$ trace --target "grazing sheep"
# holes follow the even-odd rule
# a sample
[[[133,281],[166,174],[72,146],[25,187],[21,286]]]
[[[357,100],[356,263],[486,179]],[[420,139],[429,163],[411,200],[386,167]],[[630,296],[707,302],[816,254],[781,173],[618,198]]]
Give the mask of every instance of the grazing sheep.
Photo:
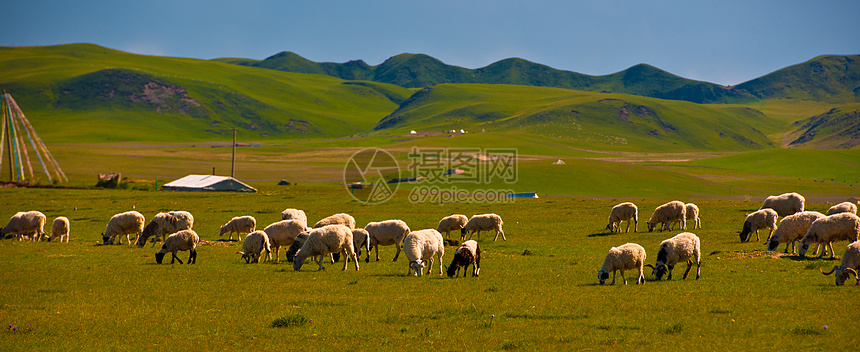
[[[615,284],[615,275],[616,271],[620,271],[625,286],[627,281],[623,270],[639,269],[639,273],[636,284],[645,283],[644,274],[644,265],[646,258],[646,253],[643,247],[635,243],[627,243],[617,247],[612,247],[607,254],[601,269],[598,270],[598,278],[601,285],[609,278],[609,272],[613,275],[611,285]]]
[[[661,233],[663,229],[669,230],[669,224],[678,220],[681,224],[681,230],[686,230],[686,207],[684,203],[676,200],[661,205],[656,208],[647,224],[650,233],[652,232],[658,223],[663,223],[660,229]]]
[[[359,229],[352,229],[353,237],[354,251],[356,252],[356,256],[359,258],[362,253],[361,251],[363,248],[365,252],[369,254],[370,248],[370,236],[368,232],[364,229],[359,228]]]
[[[50,238],[49,236],[48,241],[52,241],[59,236],[59,241],[63,243],[63,238],[65,238],[65,242],[69,243],[70,224],[68,218],[61,216],[55,219],[52,224]]]
[[[404,240],[404,252],[409,261],[407,276],[411,275],[413,270],[415,270],[415,276],[423,276],[423,269],[426,267],[428,276],[432,270],[435,256],[439,264],[439,275],[443,275],[443,269],[444,241],[441,234],[434,229],[424,229],[426,230],[413,231],[408,234]],[[425,265],[424,260],[429,261],[429,264]]]
[[[751,234],[754,230],[758,242],[760,239],[758,229],[768,228],[770,229],[768,239],[772,236],[773,232],[776,227],[778,215],[777,212],[772,209],[766,208],[768,209],[761,209],[746,216],[743,227],[741,232],[738,232],[739,236],[741,242],[746,242],[751,238]]]
[[[38,211],[30,211],[26,212],[18,212],[10,218],[10,220],[8,224],[0,230],[0,238],[5,238],[5,235],[10,234],[15,235],[20,242],[26,238],[32,240],[40,240],[44,233],[44,225],[46,222],[46,216],[42,213]]]
[[[858,236],[860,236],[860,219],[857,215],[850,213],[838,213],[814,221],[807,231],[801,241],[801,247],[799,251],[800,257],[805,255],[811,243],[820,243],[828,245],[821,252],[819,257],[822,257],[829,247],[830,253],[830,258],[834,258],[834,254],[832,246],[832,242],[846,240],[850,243],[858,240]]]
[[[700,279],[700,240],[695,234],[687,232],[683,232],[669,239],[662,241],[657,256],[657,260],[655,265],[645,265],[652,268],[652,272],[659,281],[664,274],[668,272],[667,280],[672,280],[672,272],[676,263],[687,261],[688,267],[684,274],[683,279],[686,279],[694,261],[697,266],[696,280]]]
[[[694,229],[701,229],[701,221],[699,217],[699,210],[698,206],[693,203],[686,203],[685,206],[686,216],[686,220],[694,220]]]
[[[638,224],[638,209],[636,205],[630,202],[625,202],[614,206],[611,210],[608,220],[608,224],[606,228],[612,232],[620,232],[620,225],[622,221],[627,221],[627,227],[625,232],[629,232],[630,219],[633,219],[634,223],[634,232],[637,232]]]
[[[138,247],[143,247],[149,237],[154,236],[152,248],[158,240],[165,237],[169,234],[192,228],[194,221],[192,214],[186,211],[172,211],[165,213],[159,213],[153,217],[151,221],[144,228],[142,232],[138,237],[136,243]]]
[[[831,215],[839,213],[852,213],[856,215],[857,211],[857,207],[854,203],[848,202],[843,202],[830,207],[825,215]]]
[[[445,238],[448,238],[450,235],[450,231],[460,231],[467,223],[468,219],[465,215],[459,214],[454,214],[449,216],[448,216],[441,219],[437,227],[437,231],[441,233],[444,232],[446,233]]]
[[[291,263],[294,261],[295,255],[301,248],[308,237],[308,232],[304,232],[295,237],[294,241],[289,248],[286,253],[287,261]]]
[[[293,262],[293,267],[296,272],[300,269],[308,257],[313,257],[319,266],[318,271],[323,270],[322,261],[323,256],[331,253],[338,252],[342,253],[344,257],[344,264],[342,270],[346,270],[350,257],[354,260],[356,272],[359,270],[359,264],[353,246],[352,230],[344,225],[335,224],[313,229],[308,232],[308,236],[301,248],[295,255]]]
[[[860,285],[860,279],[856,270],[860,270],[860,242],[856,241],[849,244],[844,252],[840,266],[836,266],[830,271],[825,273],[819,268],[823,275],[829,275],[835,272],[836,282],[836,286],[842,286],[849,276],[849,273],[854,275],[856,281],[855,285]]]
[[[188,250],[190,251],[188,262],[188,264],[195,264],[197,256],[196,247],[200,237],[191,229],[185,229],[172,234],[166,237],[160,250],[155,254],[156,262],[160,265],[167,251],[172,253],[171,265],[176,259],[182,264],[184,263],[176,256],[176,252]]]
[[[284,210],[281,214],[281,220],[300,220],[307,228],[307,216],[303,210],[289,208]]]
[[[805,198],[800,194],[792,192],[793,193],[785,193],[778,196],[770,196],[766,198],[761,208],[759,209],[772,209],[776,211],[779,216],[784,217],[795,213],[804,211]]]
[[[264,260],[270,256],[271,250],[270,240],[266,232],[257,230],[250,233],[246,236],[242,246],[243,250],[235,254],[241,254],[246,263],[258,263],[262,257]],[[262,252],[266,251],[266,257],[264,258]]]
[[[123,213],[117,214],[112,217],[109,222],[103,235],[103,244],[113,244],[115,238],[118,238],[116,243],[121,244],[121,237],[117,236],[125,235],[129,245],[131,246],[130,235],[133,235],[137,238],[142,232],[144,227],[145,219],[143,215],[135,210]]]
[[[462,267],[464,271],[463,277],[466,277],[467,270],[469,265],[473,265],[472,276],[475,277],[479,275],[480,268],[481,250],[477,242],[472,239],[461,244],[454,254],[454,257],[451,263],[446,269],[448,277],[460,276],[459,275],[460,268]]]
[[[380,260],[378,252],[380,246],[384,246],[395,245],[397,250],[393,260],[396,262],[401,252],[401,244],[406,236],[410,233],[410,229],[404,221],[400,220],[387,220],[385,221],[368,223],[364,228],[368,232],[370,240],[369,246],[370,250],[375,248],[376,256],[376,261]],[[369,249],[365,262],[369,262],[370,254]]]
[[[220,227],[219,237],[226,233],[228,234],[228,241],[232,239],[233,232],[237,234],[237,241],[242,238],[239,236],[243,233],[250,233],[255,231],[256,227],[256,221],[254,217],[250,216],[241,216],[239,217],[234,217],[224,225]]]
[[[333,225],[338,224],[346,226],[351,229],[354,229],[356,224],[355,220],[351,215],[344,213],[338,213],[325,218],[317,222],[312,228],[320,228],[324,226]]]
[[[496,234],[493,241],[496,241],[500,233],[503,238],[506,241],[505,235],[502,229],[503,221],[499,215],[491,213],[489,214],[473,215],[461,230],[461,240],[465,239],[465,234],[470,233],[469,240],[476,231],[480,239],[480,231],[490,231],[494,230]]]
[[[275,261],[279,261],[279,251],[281,246],[289,246],[293,244],[298,235],[308,230],[306,226],[306,222],[297,219],[295,220],[284,220],[270,224],[263,230],[267,235],[269,239],[271,249],[275,254]]]
[[[805,211],[784,217],[779,223],[778,227],[774,231],[768,243],[768,251],[774,251],[780,243],[785,243],[785,253],[788,253],[789,243],[792,248],[792,254],[796,251],[795,243],[804,236],[811,225],[816,220],[825,217],[825,215],[814,211]]]

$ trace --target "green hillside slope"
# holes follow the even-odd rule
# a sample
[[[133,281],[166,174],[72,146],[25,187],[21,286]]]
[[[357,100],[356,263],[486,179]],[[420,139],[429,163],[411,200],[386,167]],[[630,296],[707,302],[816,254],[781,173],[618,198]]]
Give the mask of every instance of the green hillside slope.
[[[729,105],[702,105],[685,102],[663,100],[629,95],[595,93],[558,89],[505,85],[445,84],[423,89],[415,94],[373,128],[378,133],[405,134],[412,130],[423,132],[439,132],[464,129],[472,133],[484,131],[510,131],[558,139],[568,144],[590,148],[628,150],[644,149],[665,151],[682,150],[742,150],[768,148],[774,144],[764,135],[780,128],[782,124],[753,109]]]
[[[807,119],[795,122],[792,126],[796,129],[786,136],[789,147],[812,147],[824,149],[849,149],[860,145],[860,104],[854,104],[839,108],[834,108],[827,112]]]
[[[736,89],[742,90],[762,99],[770,99],[774,98],[812,100],[836,103],[855,102],[860,102],[860,55],[833,56],[820,56],[806,62],[785,68],[764,76],[736,86]]]
[[[393,85],[371,82],[357,84],[322,75],[307,75],[274,71],[204,60],[135,55],[86,44],[46,47],[0,47],[0,88],[10,91],[44,137],[65,141],[140,140],[204,140],[219,139],[232,133],[232,128],[237,128],[246,136],[254,138],[341,137],[370,128],[411,94],[409,90]]]

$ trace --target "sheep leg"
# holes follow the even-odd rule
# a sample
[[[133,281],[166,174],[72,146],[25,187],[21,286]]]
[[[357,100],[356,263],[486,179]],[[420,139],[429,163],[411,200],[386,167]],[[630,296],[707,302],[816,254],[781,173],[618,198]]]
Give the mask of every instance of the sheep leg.
[[[627,221],[627,225],[625,233],[629,233],[630,222],[629,218]],[[620,230],[620,221],[619,223],[619,232]]]
[[[672,272],[674,268],[674,265],[667,265],[668,271],[667,281],[672,279]]]
[[[756,234],[757,241],[760,241],[759,234],[759,232],[757,228],[755,232]]]
[[[353,257],[356,270],[357,272],[359,269],[359,258],[358,254],[354,253],[353,252]]]
[[[379,244],[378,243],[375,245],[376,261],[380,261],[380,259],[378,253]]]
[[[626,277],[624,273],[624,271],[623,269],[619,269],[624,285],[627,285],[627,282]]]
[[[314,259],[317,263],[319,267],[317,271],[323,270],[325,269],[322,264],[323,259],[323,255],[317,255],[319,256],[315,256]]]
[[[615,278],[616,272],[617,271],[613,270],[613,274],[612,283],[611,281],[610,285],[614,285],[615,283]]]
[[[503,231],[502,232],[501,228],[500,228],[496,230],[496,235],[494,239],[494,241],[496,241],[500,233],[502,236],[504,241],[506,241],[506,238]],[[620,231],[620,226],[619,228],[619,233]]]
[[[349,259],[349,257],[347,251],[344,249],[342,249],[341,252],[341,256],[342,256],[344,261],[342,269],[342,271],[344,271],[346,270]]]
[[[173,260],[179,261],[180,264],[184,264],[178,256],[176,256],[176,252],[172,252],[172,259],[171,264],[173,264]]]
[[[189,264],[195,264],[196,262],[197,253],[195,249],[191,249],[188,261]]]
[[[688,276],[689,272],[691,269],[692,265],[692,261],[690,260],[687,261],[688,266],[683,276],[683,279],[686,279]],[[698,278],[698,273],[697,275],[697,280]]]
[[[396,253],[394,258],[393,261],[397,261],[398,258],[400,253],[401,253],[401,247],[400,242],[395,242],[396,249]]]

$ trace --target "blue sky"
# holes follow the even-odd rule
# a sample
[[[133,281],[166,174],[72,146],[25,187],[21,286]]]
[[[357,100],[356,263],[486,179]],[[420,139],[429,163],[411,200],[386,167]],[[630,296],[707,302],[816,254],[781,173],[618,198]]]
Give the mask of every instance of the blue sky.
[[[643,62],[687,78],[729,85],[748,81],[784,67],[827,54],[860,54],[860,0],[772,1],[621,1],[605,0],[541,1],[445,1],[270,1],[254,0],[232,1],[169,0],[135,1],[60,1],[26,0],[4,4],[1,25],[0,46],[48,45],[87,42],[134,53],[207,59],[225,57],[262,59],[282,51],[292,51],[313,61],[338,62],[360,59],[374,66],[399,53],[425,53],[449,64],[475,69],[506,58],[517,57],[561,69],[593,75],[611,74]]]

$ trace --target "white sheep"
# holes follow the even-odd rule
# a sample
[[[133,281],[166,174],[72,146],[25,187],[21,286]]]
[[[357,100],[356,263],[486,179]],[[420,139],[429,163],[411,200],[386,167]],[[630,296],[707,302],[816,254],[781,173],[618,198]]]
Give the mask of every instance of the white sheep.
[[[445,238],[448,238],[450,235],[450,231],[460,231],[467,223],[468,219],[465,215],[459,214],[452,214],[452,215],[442,218],[439,223],[437,227],[437,231],[441,233],[445,231]]]
[[[672,280],[672,272],[677,262],[686,262],[688,266],[682,279],[686,279],[694,261],[697,267],[696,279],[700,279],[700,265],[701,259],[700,240],[695,234],[687,232],[683,232],[669,239],[662,241],[659,248],[655,265],[645,265],[652,268],[652,272],[659,281],[664,274],[668,272],[667,280]]]
[[[46,218],[44,214],[38,211],[29,211],[27,212],[18,212],[10,218],[10,220],[8,224],[0,230],[0,238],[4,238],[8,234],[16,235],[17,239],[20,241],[25,239],[36,240],[40,240],[44,233],[44,226],[46,222]]]
[[[784,217],[795,213],[804,211],[805,198],[800,194],[792,192],[793,193],[785,193],[778,196],[770,196],[766,198],[761,208],[759,209],[772,209],[776,211],[778,215]]]
[[[444,241],[441,234],[434,229],[424,229],[426,230],[413,231],[408,234],[404,240],[404,251],[408,261],[409,259],[407,276],[411,275],[412,270],[415,270],[415,276],[423,276],[423,268],[428,268],[427,272],[428,276],[432,270],[435,256],[439,264],[439,275],[443,274]],[[425,259],[429,264],[424,263]]]
[[[856,241],[849,244],[844,252],[840,266],[834,266],[832,270],[826,273],[819,268],[823,275],[829,275],[835,272],[836,282],[836,286],[842,286],[849,276],[849,273],[854,275],[856,281],[855,285],[860,285],[860,276],[858,276],[857,270],[860,270],[860,241]]]
[[[346,226],[351,229],[354,229],[356,224],[355,219],[351,215],[344,213],[338,213],[325,218],[317,222],[312,228],[320,228],[324,226],[333,225],[338,224]]]
[[[472,239],[461,244],[454,253],[454,257],[450,265],[446,268],[446,272],[449,277],[459,276],[460,267],[462,267],[464,271],[463,277],[466,277],[467,270],[469,265],[473,265],[472,276],[474,277],[478,276],[480,271],[481,249],[477,242]]]
[[[860,234],[860,219],[857,215],[850,213],[838,213],[814,221],[807,231],[801,241],[801,247],[799,251],[800,257],[805,255],[811,243],[820,243],[828,245],[821,252],[819,257],[823,256],[829,247],[830,253],[830,258],[834,258],[834,254],[832,246],[832,242],[847,240],[851,242],[857,241]]]
[[[839,213],[850,213],[857,214],[857,206],[853,203],[846,201],[835,205],[829,208],[826,214],[827,216]]]
[[[48,241],[52,241],[59,236],[59,241],[63,243],[63,238],[65,238],[65,242],[69,242],[70,224],[68,218],[61,216],[55,219],[52,224],[50,238],[49,236]]]
[[[629,202],[625,202],[614,206],[611,210],[608,220],[608,225],[605,227],[612,232],[620,232],[620,226],[622,221],[627,221],[627,227],[625,232],[629,232],[630,219],[633,219],[634,223],[634,232],[637,232],[638,226],[638,207],[633,203]]]
[[[758,242],[760,239],[758,229],[770,228],[768,239],[772,236],[773,232],[777,227],[776,225],[778,216],[777,212],[772,209],[766,208],[746,215],[742,230],[743,231],[738,232],[739,236],[741,242],[746,242],[751,238],[751,234],[754,230],[756,236]]]
[[[652,232],[658,223],[663,223],[659,231],[664,229],[669,230],[669,224],[678,220],[681,224],[681,230],[686,230],[686,207],[684,203],[676,200],[661,205],[656,208],[647,224],[650,233]]]
[[[259,231],[254,231],[248,234],[243,242],[243,250],[235,254],[241,254],[242,259],[246,260],[246,264],[251,263],[259,263],[261,258],[265,260],[266,258],[270,257],[271,249],[270,241],[266,232],[257,230]],[[266,253],[264,258],[262,253],[265,251]]]
[[[639,273],[636,284],[645,283],[644,274],[644,265],[646,258],[646,254],[645,250],[641,245],[634,243],[627,243],[617,247],[612,247],[607,254],[602,266],[598,271],[598,279],[601,286],[609,277],[609,273],[612,272],[612,280],[611,285],[614,285],[615,279],[616,271],[620,271],[625,286],[628,283],[624,274],[624,270],[638,269]]]
[[[270,224],[263,230],[267,235],[269,239],[271,249],[275,254],[275,261],[279,261],[279,252],[281,245],[286,247],[292,245],[298,235],[308,230],[306,226],[306,222],[296,219],[294,220],[284,220]]]
[[[471,239],[473,234],[476,232],[480,240],[480,231],[495,231],[496,233],[493,241],[496,241],[500,233],[503,238],[506,241],[505,235],[502,229],[503,221],[499,215],[492,213],[489,214],[473,215],[461,230],[461,240],[465,239],[465,234],[470,233],[469,239]]]
[[[115,238],[117,239],[117,243],[122,244],[120,236],[125,235],[128,244],[131,245],[130,236],[134,235],[136,239],[142,232],[144,227],[145,219],[143,215],[136,211],[131,211],[114,215],[110,220],[102,236],[103,238],[103,244],[113,244]]]
[[[295,271],[299,271],[307,257],[313,257],[319,266],[318,270],[323,270],[322,261],[323,256],[331,253],[340,252],[344,258],[344,264],[342,270],[346,270],[350,257],[354,260],[356,272],[359,270],[359,264],[353,246],[352,230],[344,225],[336,224],[310,230],[307,238],[301,248],[296,254],[293,260],[293,267]]]
[[[166,253],[168,252],[172,253],[171,265],[176,259],[182,264],[184,263],[176,256],[176,252],[188,250],[190,251],[188,262],[188,264],[195,264],[197,256],[196,247],[199,241],[199,236],[192,229],[185,229],[172,234],[166,237],[160,250],[155,255],[157,264],[161,264]]]
[[[281,214],[281,220],[300,220],[307,228],[307,216],[303,210],[289,208],[284,210]]]
[[[356,255],[359,259],[362,252],[362,248],[368,254],[370,250],[370,235],[364,228],[352,229],[353,237],[354,250],[356,253]]]
[[[156,214],[146,226],[138,237],[136,243],[138,247],[143,247],[149,237],[154,236],[152,248],[160,238],[165,238],[169,234],[192,228],[194,221],[192,214],[186,211],[172,211],[165,213],[164,212]]]
[[[686,203],[685,206],[686,217],[684,218],[688,221],[693,220],[694,224],[694,229],[701,229],[701,222],[699,216],[699,208],[693,203]],[[676,222],[672,222],[670,228],[673,231],[675,226]]]
[[[396,262],[401,252],[401,244],[406,236],[410,233],[410,228],[403,220],[387,220],[385,221],[369,223],[363,228],[368,232],[370,239],[369,247],[371,250],[375,248],[376,260],[380,260],[378,252],[380,246],[384,246],[395,245],[397,250],[393,260]],[[365,261],[369,263],[370,254],[369,250]]]
[[[788,253],[789,243],[792,248],[792,254],[796,251],[795,243],[804,236],[811,225],[816,220],[825,217],[825,215],[814,211],[805,211],[786,216],[780,221],[778,226],[773,232],[768,243],[768,251],[775,251],[780,243],[785,243],[785,253]]]
[[[254,217],[250,216],[241,216],[233,218],[224,225],[220,227],[219,237],[226,233],[228,234],[228,241],[232,239],[233,232],[237,234],[237,242],[240,238],[241,234],[254,232],[256,228],[256,221]]]

